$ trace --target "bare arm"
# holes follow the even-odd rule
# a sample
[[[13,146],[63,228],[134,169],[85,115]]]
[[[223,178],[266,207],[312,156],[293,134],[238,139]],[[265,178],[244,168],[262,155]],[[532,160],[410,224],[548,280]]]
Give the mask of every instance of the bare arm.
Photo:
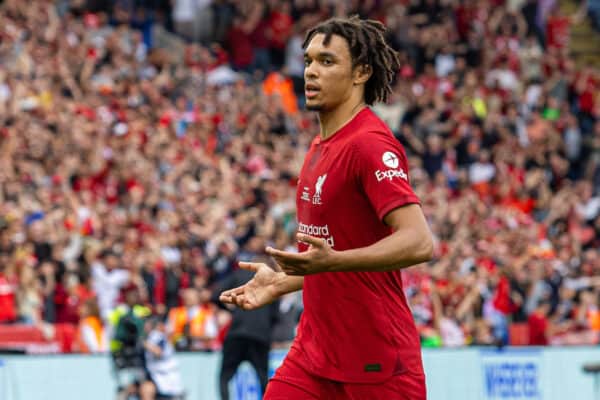
[[[588,6],[588,1],[582,1],[580,5],[576,12],[572,15],[571,16],[571,22],[574,24],[580,24],[586,18]]]
[[[303,276],[294,276],[288,275],[284,272],[277,272],[278,278],[275,284],[275,292],[278,297],[285,295],[285,294],[297,291],[302,290],[303,286],[304,278]]]
[[[386,271],[403,268],[430,260],[433,252],[433,240],[428,226],[420,206],[415,203],[392,210],[383,221],[394,229],[394,233],[367,247],[341,251],[336,251],[327,245],[324,239],[298,234],[298,240],[309,245],[309,249],[302,253],[293,253],[267,248],[267,253],[271,255],[287,275],[305,275],[323,272],[378,271]]]
[[[154,344],[147,340],[144,343],[144,348],[150,352],[156,357],[162,357],[162,349],[158,346]]]
[[[269,247],[265,250],[275,259],[283,271],[276,271],[264,263],[239,262],[240,267],[256,273],[248,283],[222,293],[219,298],[221,302],[235,305],[246,310],[254,309],[273,302],[282,295],[302,289],[305,275],[322,272],[343,271],[385,271],[407,267],[432,259],[433,243],[430,231],[420,206],[412,204],[392,210],[383,221],[394,229],[394,233],[372,245],[362,248],[344,251],[336,251],[327,245],[324,239],[299,234],[297,239],[310,245],[309,249],[302,253],[295,253],[278,250]]]
[[[417,264],[431,260],[433,251],[433,243],[431,234],[420,206],[416,204],[412,204],[392,210],[384,219],[385,223],[393,228],[394,233],[367,247],[339,252],[336,260],[329,271],[384,271],[408,267]]]

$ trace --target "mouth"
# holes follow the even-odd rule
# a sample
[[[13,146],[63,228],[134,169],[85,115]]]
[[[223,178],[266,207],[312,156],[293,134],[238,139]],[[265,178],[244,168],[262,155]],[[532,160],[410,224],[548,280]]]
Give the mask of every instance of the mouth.
[[[305,95],[307,99],[313,98],[317,96],[320,92],[320,87],[317,85],[313,83],[307,83],[305,86]]]

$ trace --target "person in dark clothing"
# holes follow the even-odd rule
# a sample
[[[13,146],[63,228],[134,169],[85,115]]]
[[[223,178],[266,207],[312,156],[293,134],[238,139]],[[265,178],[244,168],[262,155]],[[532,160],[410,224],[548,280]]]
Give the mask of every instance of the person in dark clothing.
[[[268,306],[249,311],[245,311],[236,307],[232,311],[232,322],[224,342],[222,352],[222,362],[219,380],[221,400],[229,400],[228,384],[231,379],[235,374],[240,364],[244,361],[248,361],[254,368],[259,378],[262,392],[264,394],[268,380],[268,373],[269,353],[271,345],[273,327],[279,318],[279,302],[277,301]],[[218,283],[218,287],[213,292],[213,301],[221,305],[218,299],[219,294],[223,291],[243,285],[254,276],[254,272],[238,269]]]

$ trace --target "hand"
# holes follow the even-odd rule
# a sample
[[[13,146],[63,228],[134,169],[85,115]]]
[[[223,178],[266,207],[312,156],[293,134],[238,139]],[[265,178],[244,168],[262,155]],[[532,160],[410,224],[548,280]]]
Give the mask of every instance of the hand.
[[[245,310],[252,310],[271,303],[278,298],[276,286],[280,272],[276,272],[266,264],[260,263],[240,262],[239,266],[243,269],[255,272],[254,277],[245,284],[236,288],[225,291],[220,295],[219,300],[226,304],[233,304]]]
[[[297,253],[287,252],[267,247],[266,252],[275,259],[277,263],[287,275],[295,275],[300,276],[329,271],[334,264],[336,252],[326,243],[325,239],[313,237],[303,234],[297,234],[298,241],[309,245],[308,251],[301,253]]]

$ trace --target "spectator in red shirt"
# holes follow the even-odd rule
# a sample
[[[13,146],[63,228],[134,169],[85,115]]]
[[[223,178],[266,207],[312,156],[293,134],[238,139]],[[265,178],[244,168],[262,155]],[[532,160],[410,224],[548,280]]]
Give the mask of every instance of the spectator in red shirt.
[[[270,44],[272,61],[275,68],[280,68],[283,66],[285,59],[285,51],[286,45],[292,33],[293,25],[293,21],[291,15],[291,6],[290,2],[281,0],[277,2],[277,6],[271,13],[269,19],[269,25],[271,36]]]
[[[247,26],[242,16],[236,16],[233,21],[233,25],[230,29],[227,35],[228,48],[231,54],[233,67],[238,70],[241,70],[249,72],[254,59],[253,49],[250,37],[250,30]]]
[[[547,47],[560,49],[568,47],[570,38],[570,30],[571,26],[581,22],[585,16],[585,2],[583,2],[577,12],[572,15],[565,15],[561,12],[559,4],[556,4],[553,8],[549,17],[548,18],[546,28],[546,43]]]
[[[12,266],[10,266],[2,262],[0,265],[0,323],[11,323],[17,320],[16,296],[17,282]]]
[[[548,315],[551,305],[550,301],[546,300],[541,300],[535,309],[528,318],[529,336],[529,344],[534,345],[543,346],[548,345],[550,333],[550,323],[548,319]]]
[[[69,273],[65,273],[61,282],[57,284],[54,299],[56,306],[56,323],[68,323],[77,324],[79,321],[79,308],[82,302],[82,299],[79,292],[79,279],[75,274]]]

